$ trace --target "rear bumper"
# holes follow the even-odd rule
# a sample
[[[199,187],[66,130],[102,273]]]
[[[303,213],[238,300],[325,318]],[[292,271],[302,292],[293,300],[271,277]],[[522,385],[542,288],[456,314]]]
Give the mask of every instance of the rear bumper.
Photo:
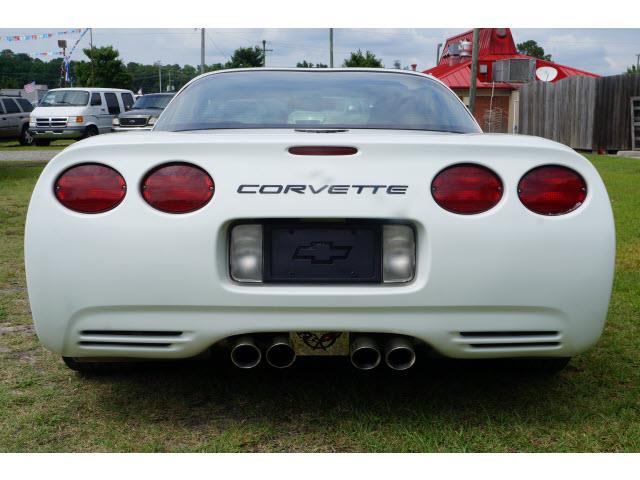
[[[375,332],[407,335],[422,341],[442,355],[453,358],[472,358],[572,356],[593,344],[600,335],[602,324],[587,325],[573,322],[562,312],[544,308],[471,308],[467,307],[379,308],[233,308],[210,307],[194,308],[180,308],[111,306],[103,308],[91,308],[78,312],[67,327],[62,346],[47,344],[48,335],[38,333],[46,345],[65,356],[80,357],[184,358],[197,355],[224,338],[245,333],[311,331]]]
[[[229,277],[229,230],[236,220],[219,224],[203,217],[194,224],[182,217],[178,236],[170,235],[154,221],[129,220],[123,225],[107,215],[90,229],[72,228],[74,222],[87,220],[77,213],[70,216],[57,203],[46,220],[27,227],[27,266],[29,293],[37,333],[44,346],[67,357],[185,358],[196,355],[226,337],[246,333],[308,331],[372,332],[413,336],[446,357],[473,358],[571,356],[586,350],[597,341],[604,327],[611,286],[613,250],[613,236],[593,241],[583,250],[565,237],[548,234],[545,241],[526,239],[533,234],[524,227],[507,235],[505,242],[496,243],[488,228],[465,232],[449,227],[451,238],[438,240],[429,227],[414,218],[408,221],[415,227],[417,259],[415,280],[402,284],[307,285],[303,284],[238,284]],[[58,234],[54,256],[50,252],[51,244],[31,242],[53,228]],[[547,253],[558,249],[561,259]],[[150,217],[173,218],[153,212]],[[128,235],[119,235],[124,227]]]

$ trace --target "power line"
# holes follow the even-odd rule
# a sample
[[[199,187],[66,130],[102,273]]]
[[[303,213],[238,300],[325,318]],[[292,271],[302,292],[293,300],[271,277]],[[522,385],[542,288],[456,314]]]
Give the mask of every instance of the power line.
[[[230,55],[229,55],[220,49],[218,45],[215,42],[209,35],[209,32],[206,32],[207,39],[210,41],[214,48],[226,58],[230,58]]]

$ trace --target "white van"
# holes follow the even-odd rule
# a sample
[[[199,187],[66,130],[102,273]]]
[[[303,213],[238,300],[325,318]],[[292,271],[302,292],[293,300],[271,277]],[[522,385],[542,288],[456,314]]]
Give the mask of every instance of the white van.
[[[62,88],[49,90],[30,115],[29,129],[36,145],[44,146],[57,139],[80,139],[99,134],[110,132],[113,117],[130,109],[134,102],[134,95],[132,91],[120,89],[102,88],[80,88]]]

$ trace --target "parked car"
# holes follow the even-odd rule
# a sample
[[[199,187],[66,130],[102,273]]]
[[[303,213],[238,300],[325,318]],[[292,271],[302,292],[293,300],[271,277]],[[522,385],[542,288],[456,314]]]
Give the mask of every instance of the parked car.
[[[605,186],[592,163],[566,146],[531,136],[485,134],[456,94],[435,78],[416,72],[375,69],[259,69],[214,71],[192,80],[176,95],[151,132],[104,136],[73,144],[48,163],[35,186],[26,221],[25,259],[29,297],[37,334],[45,347],[63,356],[70,368],[86,371],[128,358],[173,359],[206,354],[211,347],[227,348],[234,365],[251,369],[263,360],[278,369],[291,365],[298,355],[345,355],[358,369],[371,369],[383,364],[400,371],[436,355],[462,359],[517,358],[550,372],[565,367],[569,358],[593,346],[603,331],[612,286],[615,246],[613,215]]]
[[[62,88],[50,90],[42,99],[38,106],[31,113],[29,126],[36,145],[48,145],[52,140],[63,139],[81,139],[104,133],[110,132],[113,117],[131,108],[134,104],[133,93],[128,90],[103,88]]]
[[[112,131],[117,132],[147,130],[151,130],[153,126],[164,109],[173,97],[175,93],[158,93],[156,94],[150,94],[139,97],[135,102],[130,110],[113,118],[112,125]]]
[[[0,139],[5,140],[19,140],[21,145],[30,145],[34,142],[29,130],[29,114],[33,109],[29,101],[20,97],[14,97],[2,96],[0,99]]]

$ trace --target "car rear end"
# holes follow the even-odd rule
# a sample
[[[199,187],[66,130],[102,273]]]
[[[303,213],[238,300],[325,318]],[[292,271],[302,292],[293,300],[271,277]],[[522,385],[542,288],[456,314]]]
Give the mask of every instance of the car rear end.
[[[49,164],[38,181],[26,220],[26,264],[30,297],[37,332],[44,345],[66,357],[190,358],[227,339],[245,336],[291,332],[341,332],[375,338],[399,337],[418,342],[445,356],[458,358],[573,356],[595,343],[604,326],[613,275],[614,230],[606,189],[592,165],[571,150],[534,138],[410,133],[381,136],[378,132],[332,134],[329,139],[306,133],[153,134],[153,142],[136,134],[119,142],[92,140],[67,149]],[[432,190],[439,173],[454,165],[471,163],[488,169],[502,181],[499,199],[489,210],[466,214],[452,212],[437,203]],[[117,206],[101,213],[81,213],[62,204],[55,191],[66,171],[87,163],[109,166],[120,175],[127,187]],[[586,195],[581,205],[566,214],[544,215],[529,210],[519,197],[518,186],[533,168],[559,164],[585,179]],[[189,173],[166,185],[154,184],[154,173],[164,166],[188,165],[206,173],[212,182],[211,197],[193,211],[187,200],[175,202],[178,207],[163,204],[163,195],[180,198],[180,182],[189,182]],[[349,155],[297,155],[289,152],[290,146],[325,146],[328,143],[351,147],[357,152]],[[145,195],[146,188],[155,189],[156,199]],[[171,212],[187,201],[186,212]],[[285,190],[287,186],[306,186],[304,190]]]
[[[186,86],[170,104],[151,133],[108,136],[79,143],[65,150],[47,165],[34,190],[27,217],[25,249],[28,289],[37,333],[45,346],[74,362],[136,358],[170,359],[197,356],[216,346],[226,346],[235,365],[249,369],[263,361],[280,368],[291,365],[298,355],[349,355],[354,366],[368,370],[384,363],[399,371],[413,366],[418,351],[454,358],[522,357],[563,361],[595,344],[604,327],[613,276],[615,238],[611,208],[602,180],[587,159],[560,144],[532,137],[482,134],[466,108],[452,92],[433,79],[416,73],[367,70],[253,70],[206,74]]]

